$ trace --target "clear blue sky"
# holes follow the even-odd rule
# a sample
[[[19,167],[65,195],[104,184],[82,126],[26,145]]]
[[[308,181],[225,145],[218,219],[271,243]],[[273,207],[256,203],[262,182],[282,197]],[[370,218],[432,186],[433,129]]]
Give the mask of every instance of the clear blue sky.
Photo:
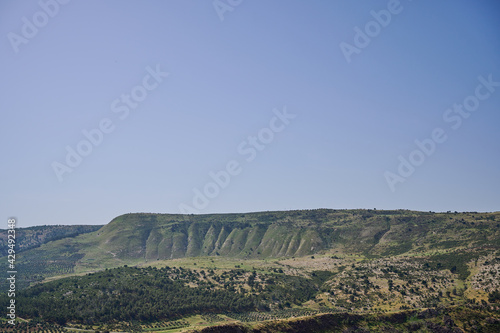
[[[408,209],[428,211],[499,211],[500,207],[500,6],[499,1],[372,1],[220,0],[215,7],[212,1],[116,1],[23,1],[5,0],[0,2],[0,72],[1,114],[0,215],[7,226],[7,217],[16,216],[20,227],[47,224],[105,224],[118,215],[130,212],[180,213],[188,207],[195,213],[241,212],[314,208],[347,208]],[[68,148],[84,156],[67,158]],[[82,132],[93,133],[93,144]],[[419,149],[415,140],[428,144]]]

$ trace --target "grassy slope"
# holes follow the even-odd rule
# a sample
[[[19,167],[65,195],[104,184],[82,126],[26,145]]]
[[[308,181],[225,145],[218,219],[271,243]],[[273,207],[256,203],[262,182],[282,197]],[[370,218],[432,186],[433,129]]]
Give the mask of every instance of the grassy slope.
[[[342,253],[361,255],[367,258],[375,258],[398,255],[432,255],[452,250],[500,245],[500,213],[433,213],[406,211],[345,210],[319,210],[233,214],[182,215],[166,214],[127,214],[118,217],[97,231],[51,242],[19,254],[17,262],[21,267],[26,266],[25,276],[32,280],[36,274],[43,277],[92,271],[129,264],[150,263],[155,261],[189,257],[226,257],[238,259],[263,259],[287,257],[301,257],[309,255]],[[457,269],[464,271],[464,266],[458,263]],[[42,266],[39,272],[37,264]]]

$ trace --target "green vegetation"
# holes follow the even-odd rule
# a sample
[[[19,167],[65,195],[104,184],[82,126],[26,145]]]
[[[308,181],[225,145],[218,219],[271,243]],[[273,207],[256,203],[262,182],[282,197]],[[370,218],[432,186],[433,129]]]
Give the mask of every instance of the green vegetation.
[[[500,303],[500,291],[498,290],[493,290],[488,296],[488,302],[493,303]]]
[[[100,229],[103,225],[73,225],[71,226],[57,225],[51,226],[37,226],[25,228],[20,228],[16,229],[16,253],[18,253],[41,246],[43,244],[53,241],[69,237],[74,237],[78,235],[93,232]],[[6,256],[8,251],[7,230],[0,229],[0,256]]]
[[[304,317],[296,319],[267,322],[253,326],[238,324],[233,324],[210,327],[196,331],[201,333],[224,332],[257,333],[274,333],[279,332],[283,333],[302,332],[461,332],[465,331],[497,333],[500,328],[500,320],[498,320],[498,314],[493,311],[476,306],[433,309],[418,311],[406,311],[390,314],[356,314],[344,313],[326,314]]]
[[[435,269],[449,269],[452,273],[456,273],[460,279],[465,280],[469,276],[470,272],[467,263],[485,253],[485,251],[457,251],[449,253],[435,255],[430,257],[428,262],[433,265]]]
[[[201,257],[218,257],[248,259],[290,258],[338,251],[362,256],[366,258],[379,258],[388,256],[424,254],[439,255],[449,250],[471,247],[498,247],[500,236],[500,213],[431,213],[402,210],[394,211],[364,210],[333,210],[320,209],[296,211],[235,214],[180,215],[170,214],[126,214],[118,217],[105,226],[96,231],[45,243],[38,247],[19,253],[17,260],[19,264],[55,260],[59,263],[63,261],[74,266],[74,271],[64,268],[54,271],[46,270],[38,273],[42,278],[74,272],[81,273],[116,267],[178,258]],[[467,269],[458,263],[457,268],[463,278]],[[80,256],[77,260],[74,253]]]
[[[63,325],[69,321],[89,325],[119,321],[135,321],[148,322],[160,319],[167,320],[178,319],[194,314],[240,312],[260,310],[265,311],[275,308],[289,307],[293,304],[299,304],[314,297],[319,287],[330,274],[322,272],[315,273],[314,279],[280,274],[259,275],[255,272],[246,272],[242,270],[232,270],[218,274],[213,271],[196,271],[180,268],[165,267],[160,269],[152,268],[122,267],[83,276],[65,278],[31,287],[18,293],[16,301],[23,306],[19,308],[19,315],[24,318],[43,318],[47,321]],[[8,306],[7,295],[1,295],[0,300],[1,306]]]
[[[55,331],[64,331],[63,326],[98,331],[157,331],[178,332],[196,329],[211,332],[238,330],[245,332],[292,332],[303,325],[311,330],[343,330],[353,326],[376,332],[395,327],[401,331],[432,331],[455,328],[496,332],[500,321],[498,310],[500,283],[500,213],[431,213],[402,210],[392,211],[364,210],[319,210],[238,214],[179,215],[161,214],[127,214],[118,217],[100,229],[73,229],[37,227],[29,232],[19,229],[22,247],[15,257],[18,273],[16,297],[18,315],[28,320],[24,325],[40,322]],[[0,298],[0,306],[6,306],[8,299],[4,293]],[[33,242],[35,230],[39,241]],[[0,285],[6,287],[6,280],[2,279]]]
[[[5,320],[0,322],[0,332],[12,332],[14,333],[19,332],[42,332],[59,333],[68,332],[68,330],[61,326],[57,324],[50,323],[39,319],[35,319],[30,321],[25,321],[17,320],[15,324],[16,325],[12,325]]]

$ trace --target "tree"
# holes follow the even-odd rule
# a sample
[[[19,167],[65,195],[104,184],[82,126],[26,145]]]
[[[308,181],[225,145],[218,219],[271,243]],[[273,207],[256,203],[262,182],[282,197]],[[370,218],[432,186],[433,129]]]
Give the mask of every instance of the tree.
[[[500,301],[500,292],[499,290],[495,290],[490,293],[489,292],[488,298],[488,302],[493,303],[499,303]]]

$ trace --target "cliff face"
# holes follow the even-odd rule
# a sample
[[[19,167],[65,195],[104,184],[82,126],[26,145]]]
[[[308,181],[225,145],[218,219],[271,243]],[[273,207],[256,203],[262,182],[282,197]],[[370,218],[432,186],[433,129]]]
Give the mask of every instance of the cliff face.
[[[173,219],[169,221],[160,221],[153,215],[147,217],[131,214],[119,218],[103,228],[100,234],[100,243],[103,248],[113,253],[120,258],[144,258],[152,260],[158,260],[199,256],[224,256],[248,258],[281,257],[301,256],[315,253],[325,248],[328,241],[321,237],[321,231],[317,228],[306,228],[290,223],[281,223],[265,222],[259,223],[203,221],[180,221]]]
[[[401,211],[349,210],[325,210],[270,212],[239,214],[177,215],[169,214],[126,214],[116,218],[97,232],[96,240],[100,248],[122,259],[140,259],[157,260],[201,256],[223,256],[245,258],[273,258],[311,255],[326,250],[334,249],[371,256],[396,255],[409,252],[418,253],[463,246],[498,246],[500,237],[500,213],[441,213]]]

